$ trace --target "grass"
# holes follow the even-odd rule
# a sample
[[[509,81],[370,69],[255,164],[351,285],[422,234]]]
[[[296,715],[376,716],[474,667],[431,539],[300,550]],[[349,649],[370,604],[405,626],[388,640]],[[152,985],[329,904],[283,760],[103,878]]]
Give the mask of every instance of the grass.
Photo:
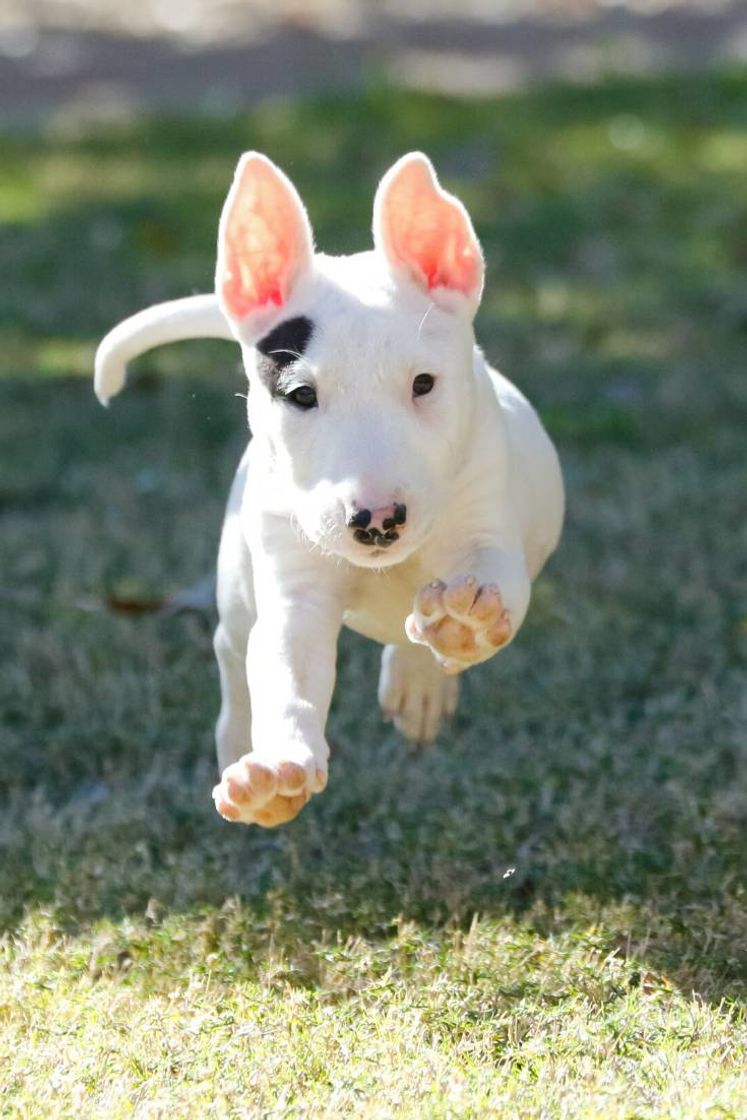
[[[742,361],[747,327],[744,73],[554,88],[475,105],[376,89],[359,98],[267,106],[236,120],[151,121],[74,135],[8,134],[0,138],[0,267],[13,282],[0,287],[0,849],[0,1117],[413,1117],[734,1118],[747,1116],[747,949],[746,466],[747,388]],[[471,209],[491,266],[477,333],[489,354],[535,400],[561,450],[570,498],[564,544],[537,586],[528,622],[510,651],[467,675],[460,714],[432,752],[414,756],[379,719],[373,697],[377,649],[345,634],[330,729],[334,760],[329,788],[280,832],[243,831],[218,820],[210,807],[217,686],[208,626],[197,617],[129,616],[106,609],[109,595],[159,596],[201,577],[212,565],[224,497],[245,433],[236,354],[224,343],[177,346],[142,360],[125,395],[106,413],[95,404],[88,375],[100,333],[138,306],[209,285],[217,216],[237,153],[250,145],[267,151],[295,177],[327,252],[365,247],[375,179],[404,149],[423,147]]]

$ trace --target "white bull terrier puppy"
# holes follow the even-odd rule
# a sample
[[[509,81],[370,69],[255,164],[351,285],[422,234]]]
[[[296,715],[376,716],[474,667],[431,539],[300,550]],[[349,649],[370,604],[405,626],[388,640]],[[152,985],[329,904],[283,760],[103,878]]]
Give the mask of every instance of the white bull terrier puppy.
[[[227,337],[240,343],[249,383],[248,418],[252,436],[231,489],[218,559],[216,652],[223,696],[216,736],[221,779],[213,794],[218,813],[229,820],[271,827],[292,819],[327,782],[329,750],[324,731],[334,685],[337,641],[342,624],[384,645],[378,693],[380,706],[404,736],[417,744],[433,741],[443,718],[456,711],[457,673],[494,655],[514,638],[527,612],[531,583],[558,542],[563,518],[563,485],[556,452],[531,405],[513,385],[488,366],[474,339],[472,323],[483,288],[484,260],[469,217],[461,203],[441,188],[428,158],[417,152],[403,157],[384,176],[374,200],[374,250],[338,258],[315,253],[307,214],[293,184],[266,157],[252,152],[241,157],[219,226],[216,295],[191,297],[150,308],[119,325],[99,345],[95,390],[104,404],[124,385],[126,361],[158,344],[193,337]]]

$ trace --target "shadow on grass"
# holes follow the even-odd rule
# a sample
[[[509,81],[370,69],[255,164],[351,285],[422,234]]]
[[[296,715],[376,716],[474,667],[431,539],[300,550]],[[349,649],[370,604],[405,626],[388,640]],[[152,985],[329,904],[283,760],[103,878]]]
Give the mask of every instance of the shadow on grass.
[[[90,387],[76,382],[40,385],[4,383],[3,400],[60,440],[84,443],[66,461],[53,438],[39,450],[59,461],[56,502],[12,502],[3,512],[8,581],[34,599],[4,602],[3,791],[1,897],[4,924],[12,929],[25,909],[44,911],[71,933],[126,916],[147,941],[150,911],[179,913],[253,969],[266,945],[289,955],[352,936],[388,940],[405,919],[432,930],[469,925],[475,915],[509,918],[550,938],[572,928],[597,928],[602,943],[715,1000],[744,993],[747,921],[742,890],[747,812],[740,542],[723,531],[723,523],[736,524],[743,502],[744,470],[725,416],[722,437],[708,456],[679,445],[648,451],[589,440],[563,446],[571,509],[563,547],[537,586],[530,619],[510,652],[465,677],[460,712],[432,752],[412,752],[381,722],[375,702],[377,647],[346,633],[340,646],[340,674],[330,725],[333,759],[331,785],[295,822],[278,832],[239,829],[216,819],[210,800],[213,772],[211,727],[218,692],[208,627],[198,618],[127,618],[101,609],[103,592],[150,594],[177,588],[210,568],[228,476],[240,446],[241,406],[223,389],[172,383],[132,393],[106,415],[85,403]],[[207,416],[223,418],[221,439],[196,434]]]
[[[740,79],[693,79],[548,92],[479,107],[388,93],[294,109],[268,106],[248,122],[148,124],[126,133],[43,146],[35,138],[8,139],[8,175],[28,210],[2,244],[0,259],[18,258],[17,284],[0,306],[0,328],[16,345],[5,372],[27,367],[33,378],[0,381],[2,678],[0,917],[6,929],[38,909],[72,932],[120,919],[147,942],[164,914],[180,915],[212,948],[251,972],[271,943],[289,956],[351,937],[384,940],[407,920],[433,931],[468,925],[478,912],[553,936],[577,928],[712,1000],[744,995],[747,925],[743,888],[747,810],[745,707],[744,432],[747,398],[737,359],[744,340],[743,202],[736,188],[743,104]],[[88,382],[37,377],[87,363],[95,332],[143,303],[196,286],[210,275],[214,222],[235,155],[249,135],[296,174],[325,248],[363,248],[375,176],[402,149],[429,149],[472,210],[494,266],[478,332],[487,350],[539,406],[561,450],[570,497],[564,545],[537,585],[529,621],[509,652],[466,676],[459,716],[432,753],[415,756],[380,721],[375,703],[376,649],[348,634],[341,643],[340,677],[329,729],[334,753],[331,786],[296,821],[276,834],[238,829],[216,820],[209,800],[217,684],[208,629],[198,619],[125,618],[101,609],[105,593],[161,594],[189,583],[211,568],[228,483],[242,443],[243,409],[230,348],[197,346],[154,356],[107,414],[97,408]],[[162,378],[182,364],[190,378]]]

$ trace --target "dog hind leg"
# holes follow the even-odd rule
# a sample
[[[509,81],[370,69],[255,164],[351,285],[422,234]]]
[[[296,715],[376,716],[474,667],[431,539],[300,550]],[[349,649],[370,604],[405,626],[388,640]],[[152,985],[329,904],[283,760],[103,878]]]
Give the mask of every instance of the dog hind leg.
[[[386,717],[392,720],[398,731],[414,744],[425,745],[434,741],[443,720],[453,715],[456,710],[458,697],[458,683],[456,678],[445,675],[428,650],[414,645],[386,645],[383,651],[378,693],[379,703]]]

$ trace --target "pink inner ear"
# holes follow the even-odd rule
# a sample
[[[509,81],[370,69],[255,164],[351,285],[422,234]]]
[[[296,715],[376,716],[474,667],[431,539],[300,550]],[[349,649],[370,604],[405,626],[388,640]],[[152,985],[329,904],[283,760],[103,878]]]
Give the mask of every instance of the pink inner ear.
[[[390,186],[384,201],[382,215],[382,231],[385,244],[396,263],[406,266],[418,280],[430,289],[442,286],[473,297],[480,290],[482,264],[481,254],[465,212],[459,203],[445,195],[432,180],[428,166],[422,160],[414,160],[402,169]]]
[[[289,185],[273,166],[263,159],[250,157],[246,162],[234,187],[222,231],[222,271],[220,289],[226,310],[238,320],[270,304],[281,306],[285,301],[302,264],[309,254],[309,236],[299,202]]]

